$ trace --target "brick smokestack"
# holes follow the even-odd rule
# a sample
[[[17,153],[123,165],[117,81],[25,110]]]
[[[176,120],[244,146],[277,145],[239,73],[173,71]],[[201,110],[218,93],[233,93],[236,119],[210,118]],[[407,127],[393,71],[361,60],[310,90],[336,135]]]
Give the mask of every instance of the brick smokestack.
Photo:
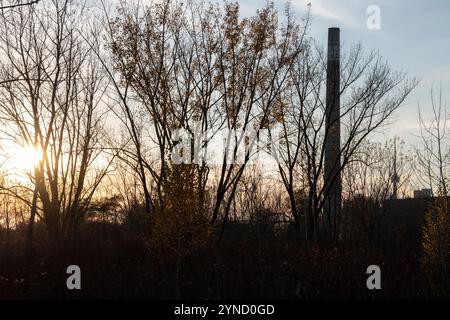
[[[340,28],[328,28],[327,83],[326,94],[326,125],[325,148],[324,170],[325,202],[324,208],[325,218],[325,224],[329,232],[332,239],[337,239],[337,220],[340,214],[341,208],[342,186],[340,170],[341,166],[341,144],[340,121]]]

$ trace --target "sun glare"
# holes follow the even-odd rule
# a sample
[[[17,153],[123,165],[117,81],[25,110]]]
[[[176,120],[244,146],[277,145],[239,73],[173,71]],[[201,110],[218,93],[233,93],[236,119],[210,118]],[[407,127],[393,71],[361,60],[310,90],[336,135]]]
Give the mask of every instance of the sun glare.
[[[24,146],[16,149],[13,154],[11,160],[13,166],[17,169],[28,172],[33,170],[37,166],[39,162],[42,158],[42,151],[32,146]]]

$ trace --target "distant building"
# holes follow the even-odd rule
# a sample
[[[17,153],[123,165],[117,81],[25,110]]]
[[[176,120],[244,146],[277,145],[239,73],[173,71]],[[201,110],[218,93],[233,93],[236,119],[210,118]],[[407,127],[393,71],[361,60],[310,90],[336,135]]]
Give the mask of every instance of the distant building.
[[[383,208],[384,216],[383,230],[384,234],[383,239],[386,247],[395,251],[403,250],[412,254],[419,254],[421,250],[422,236],[422,231],[425,224],[425,217],[427,212],[431,209],[437,198],[431,196],[431,189],[414,190],[414,198],[398,199],[390,199],[384,202]],[[450,197],[447,202],[450,208]]]

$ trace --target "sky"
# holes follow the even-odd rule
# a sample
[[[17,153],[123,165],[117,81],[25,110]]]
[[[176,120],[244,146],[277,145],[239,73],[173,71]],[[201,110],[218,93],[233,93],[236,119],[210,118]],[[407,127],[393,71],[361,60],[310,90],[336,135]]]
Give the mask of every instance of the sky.
[[[410,77],[416,77],[421,80],[419,85],[396,114],[394,124],[389,127],[385,134],[387,138],[397,135],[410,144],[414,144],[417,140],[416,136],[419,132],[418,127],[418,105],[425,115],[430,111],[430,91],[433,83],[436,91],[441,83],[445,102],[450,100],[450,1],[446,0],[378,0],[290,0],[298,20],[303,17],[307,9],[307,4],[311,2],[311,10],[312,22],[310,34],[325,46],[327,39],[327,28],[332,27],[341,27],[341,42],[344,50],[354,43],[361,42],[366,50],[376,50],[394,69],[406,71]],[[266,0],[239,0],[243,15],[254,13],[256,9],[265,5]],[[380,10],[380,29],[368,29],[367,20],[371,17],[371,13],[367,13],[368,6],[376,5]],[[282,12],[286,0],[273,0],[278,9]]]

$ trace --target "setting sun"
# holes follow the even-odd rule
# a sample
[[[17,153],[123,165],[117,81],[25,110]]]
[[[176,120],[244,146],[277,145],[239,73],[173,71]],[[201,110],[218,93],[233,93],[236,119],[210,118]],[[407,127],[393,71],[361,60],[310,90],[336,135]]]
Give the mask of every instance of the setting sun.
[[[39,162],[42,158],[42,151],[34,146],[29,145],[27,146],[22,146],[18,148],[14,152],[11,158],[11,162],[14,167],[19,170],[25,171],[29,171],[33,170],[35,166],[37,166]]]

